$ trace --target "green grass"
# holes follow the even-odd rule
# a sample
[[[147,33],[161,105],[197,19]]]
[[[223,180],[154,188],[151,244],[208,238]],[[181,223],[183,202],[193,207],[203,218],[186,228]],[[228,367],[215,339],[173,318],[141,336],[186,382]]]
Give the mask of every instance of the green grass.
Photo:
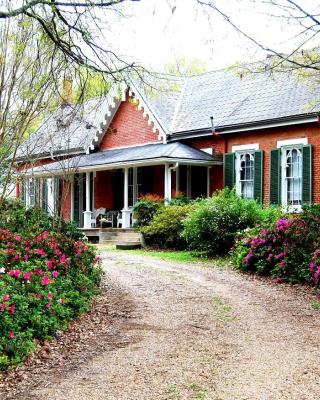
[[[127,253],[133,254],[140,255],[157,258],[163,260],[185,263],[199,263],[199,262],[214,266],[215,268],[223,269],[231,266],[231,261],[229,256],[210,258],[204,256],[203,253],[185,250],[163,250],[141,249],[134,250],[126,250]],[[117,250],[114,246],[110,246],[98,245],[98,249],[101,251],[124,252],[123,250]]]
[[[214,296],[212,300],[213,303],[216,309],[217,319],[220,321],[224,322],[228,322],[236,320],[232,306],[224,301],[221,297],[217,296]]]
[[[311,303],[311,307],[315,310],[316,310],[320,311],[320,302],[316,300],[312,300]]]

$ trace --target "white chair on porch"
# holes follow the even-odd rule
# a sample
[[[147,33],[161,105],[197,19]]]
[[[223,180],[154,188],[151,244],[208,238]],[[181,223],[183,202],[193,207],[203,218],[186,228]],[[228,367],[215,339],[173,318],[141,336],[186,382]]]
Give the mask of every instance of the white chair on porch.
[[[91,226],[95,228],[96,227],[96,223],[97,219],[100,214],[105,214],[106,210],[106,208],[104,208],[100,207],[100,208],[94,210],[92,214],[93,218],[91,220]]]
[[[121,212],[118,212],[117,217],[117,228],[119,228],[121,224],[121,228],[122,226],[122,221],[123,223],[122,214]]]

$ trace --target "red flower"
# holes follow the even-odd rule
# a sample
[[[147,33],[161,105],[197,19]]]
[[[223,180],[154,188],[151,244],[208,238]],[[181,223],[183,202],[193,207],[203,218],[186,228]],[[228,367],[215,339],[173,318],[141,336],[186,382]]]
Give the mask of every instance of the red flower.
[[[9,336],[10,339],[12,339],[16,336],[15,335],[13,331],[10,331],[8,336]]]
[[[8,311],[10,314],[14,314],[15,312],[15,306],[13,303],[12,305],[8,307]]]
[[[10,297],[10,295],[8,294],[4,294],[3,297],[3,301],[9,301]]]

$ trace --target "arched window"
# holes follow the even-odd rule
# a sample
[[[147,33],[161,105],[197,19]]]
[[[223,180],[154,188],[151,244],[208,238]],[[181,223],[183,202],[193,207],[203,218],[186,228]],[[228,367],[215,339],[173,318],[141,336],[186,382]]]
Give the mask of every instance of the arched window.
[[[285,171],[284,194],[287,205],[302,205],[302,187],[301,189],[302,181],[302,153],[300,147],[295,147],[288,149],[284,149],[285,166]]]
[[[254,151],[249,152],[242,152],[237,154],[238,164],[238,169],[237,190],[238,194],[239,194],[245,198],[250,199],[254,198],[253,188],[254,190]]]

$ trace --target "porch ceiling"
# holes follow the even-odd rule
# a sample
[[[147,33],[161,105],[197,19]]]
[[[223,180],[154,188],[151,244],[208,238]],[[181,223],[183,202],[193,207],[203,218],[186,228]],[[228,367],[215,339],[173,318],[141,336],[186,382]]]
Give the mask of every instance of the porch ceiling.
[[[33,168],[33,174],[43,175],[52,174],[57,174],[62,171],[69,171],[73,170],[82,171],[90,171],[107,169],[122,168],[126,166],[149,165],[161,164],[167,162],[178,162],[182,164],[193,165],[221,165],[222,161],[221,157],[217,155],[212,155],[179,142],[166,144],[158,143],[132,147],[113,149],[94,153],[87,155],[83,155],[54,162],[46,165]]]

